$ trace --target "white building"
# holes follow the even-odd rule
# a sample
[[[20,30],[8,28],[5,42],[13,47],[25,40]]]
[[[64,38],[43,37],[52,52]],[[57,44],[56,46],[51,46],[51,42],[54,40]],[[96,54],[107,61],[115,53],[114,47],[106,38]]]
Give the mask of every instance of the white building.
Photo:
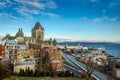
[[[113,71],[115,72],[113,72],[115,76],[115,77],[120,78],[120,68],[114,68]]]
[[[6,40],[5,43],[5,56],[6,58],[11,60],[11,63],[15,63],[14,62],[17,58],[17,52],[24,52],[28,49],[28,45],[24,44],[18,44],[18,41],[16,40]]]
[[[34,73],[36,66],[35,60],[31,60],[33,59],[30,60],[18,61],[14,63],[14,73],[19,73],[20,72],[20,68],[21,69],[25,70],[26,68],[30,68],[28,69],[33,70]]]
[[[17,48],[18,50],[18,44],[16,40],[6,40],[5,45],[5,56],[6,58],[11,60],[12,64],[16,58]]]

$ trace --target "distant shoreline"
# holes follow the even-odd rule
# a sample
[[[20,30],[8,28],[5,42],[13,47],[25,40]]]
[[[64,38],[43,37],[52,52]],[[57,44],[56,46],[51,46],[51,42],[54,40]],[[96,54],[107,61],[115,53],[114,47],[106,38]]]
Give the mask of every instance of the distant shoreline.
[[[103,42],[105,41],[101,42],[95,42],[83,41],[76,41],[72,42],[66,41],[62,41],[64,42],[58,42],[58,44],[64,43],[68,44],[66,43],[104,43],[102,44],[107,43],[111,43],[116,44],[120,44],[120,42]]]

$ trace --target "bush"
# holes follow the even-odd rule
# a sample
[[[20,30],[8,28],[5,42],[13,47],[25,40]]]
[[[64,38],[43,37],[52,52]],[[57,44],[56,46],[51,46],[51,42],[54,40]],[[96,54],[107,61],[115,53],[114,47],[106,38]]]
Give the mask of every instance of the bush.
[[[0,75],[5,74],[5,70],[0,62]]]
[[[10,76],[9,72],[6,71],[4,67],[4,65],[2,65],[1,61],[0,63],[0,80],[3,80],[5,78],[10,78]]]
[[[45,76],[46,75],[45,71],[41,71],[41,76]]]
[[[24,70],[22,69],[20,69],[19,76],[24,76],[25,74]]]
[[[40,77],[41,75],[41,71],[38,69],[36,69],[34,75],[36,77]]]
[[[8,73],[0,75],[0,80],[3,80],[5,78],[10,78],[10,74]]]
[[[29,71],[29,76],[33,77],[34,75],[34,73],[32,69]]]
[[[26,66],[25,71],[25,75],[23,76],[29,76],[30,68],[29,67],[27,68]]]
[[[52,77],[56,76],[55,75],[53,71],[52,71],[49,76]]]
[[[62,71],[58,73],[58,76],[61,77],[65,77],[65,73]]]
[[[74,75],[71,71],[67,70],[65,74],[66,77],[74,76]]]

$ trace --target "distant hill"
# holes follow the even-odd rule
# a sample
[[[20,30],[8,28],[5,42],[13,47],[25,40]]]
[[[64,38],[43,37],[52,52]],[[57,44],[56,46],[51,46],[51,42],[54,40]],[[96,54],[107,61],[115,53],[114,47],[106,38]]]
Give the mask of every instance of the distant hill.
[[[73,46],[78,45],[85,45],[94,44],[92,45],[101,44],[110,44],[108,43],[115,44],[120,44],[120,42],[104,42],[106,41],[100,42],[95,42],[83,41],[75,41],[73,42],[69,41],[65,41],[63,42],[58,42],[58,45],[68,45],[72,46],[75,45]]]

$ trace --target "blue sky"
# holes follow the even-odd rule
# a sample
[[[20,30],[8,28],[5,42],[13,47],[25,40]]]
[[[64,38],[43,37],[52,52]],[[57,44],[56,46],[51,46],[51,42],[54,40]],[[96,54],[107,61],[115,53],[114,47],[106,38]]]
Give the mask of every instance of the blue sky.
[[[120,0],[0,0],[0,36],[3,36],[7,34],[5,33],[10,33],[11,35],[15,35],[18,30],[18,28],[23,28],[24,34],[27,36],[31,36],[31,30],[34,26],[37,21],[39,21],[44,28],[45,30],[45,38],[51,38],[49,37],[56,38],[65,39],[90,41],[120,41]]]

